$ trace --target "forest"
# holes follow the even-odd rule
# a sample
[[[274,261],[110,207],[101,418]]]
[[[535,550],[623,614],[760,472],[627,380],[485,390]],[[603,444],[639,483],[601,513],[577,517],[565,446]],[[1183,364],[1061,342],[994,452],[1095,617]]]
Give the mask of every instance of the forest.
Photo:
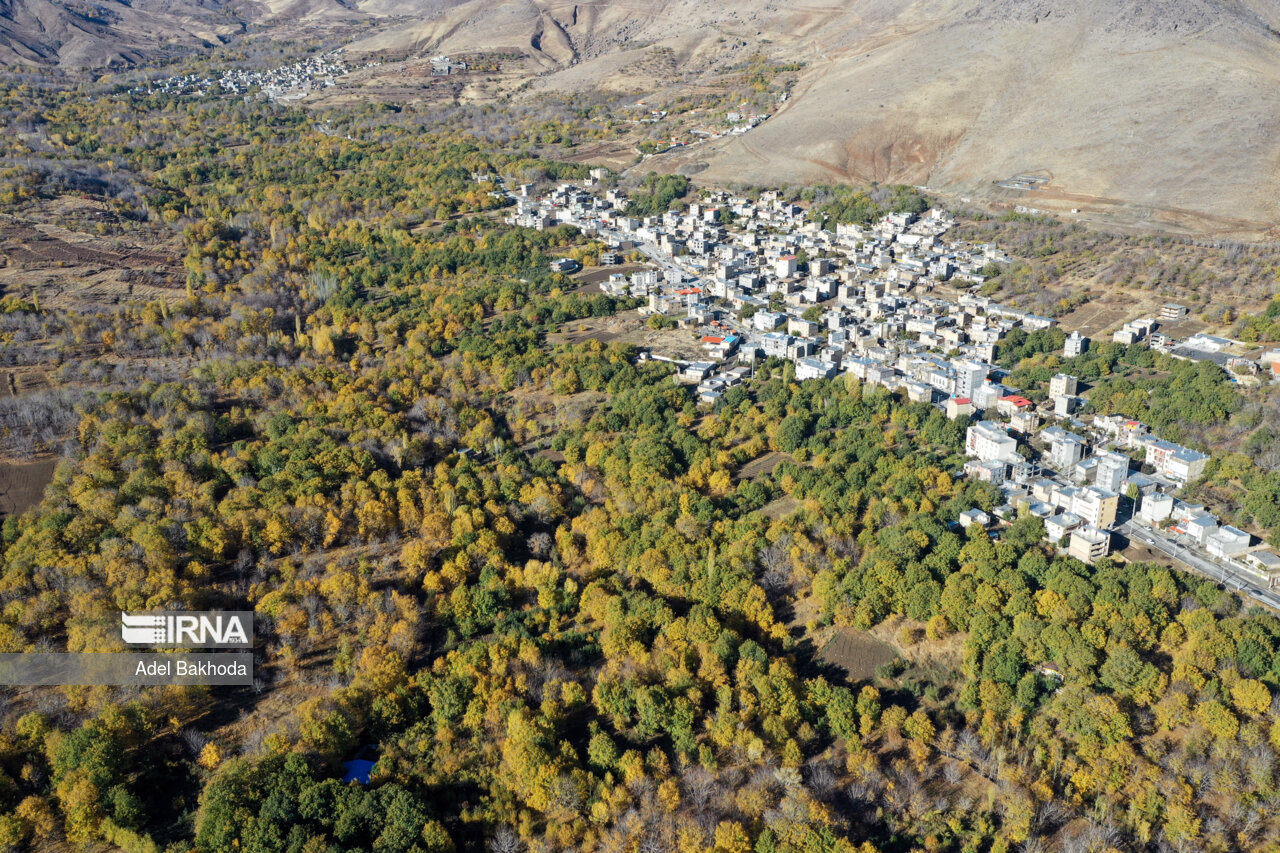
[[[797,383],[791,365],[770,361],[708,411],[626,342],[553,343],[561,326],[634,308],[547,270],[550,257],[598,249],[572,227],[535,231],[508,226],[474,171],[540,181],[578,169],[462,130],[423,129],[414,116],[362,106],[317,116],[293,106],[85,92],[0,83],[5,123],[23,131],[0,138],[0,195],[14,218],[83,192],[112,212],[115,236],[175,247],[175,272],[163,295],[53,310],[34,291],[6,297],[0,327],[7,363],[43,367],[54,382],[31,417],[0,407],[6,453],[23,446],[63,456],[41,503],[0,527],[0,652],[101,649],[118,610],[233,608],[255,611],[255,684],[241,688],[73,688],[6,691],[0,714],[0,847],[154,853],[401,851],[675,851],[843,853],[1274,850],[1280,833],[1280,619],[1199,578],[1154,565],[1106,560],[1088,567],[1045,546],[1040,521],[1022,517],[993,537],[955,524],[962,510],[995,506],[992,488],[960,479],[965,428],[936,409],[845,378]],[[1248,403],[1204,367],[1145,360],[1134,348],[1098,346],[1071,367],[1096,386],[1093,403],[1202,440],[1251,416]],[[1279,525],[1277,463],[1267,441],[1215,460],[1209,480],[1237,490],[1259,524]],[[892,629],[899,658],[860,679],[823,660],[815,638]],[[997,356],[1026,389],[1057,373],[1061,333],[1013,334]],[[918,203],[905,189],[813,195],[840,222]],[[632,199],[659,214],[690,185],[652,176]],[[368,782],[343,782],[345,761],[373,756]],[[768,456],[778,463],[762,475],[747,466]]]

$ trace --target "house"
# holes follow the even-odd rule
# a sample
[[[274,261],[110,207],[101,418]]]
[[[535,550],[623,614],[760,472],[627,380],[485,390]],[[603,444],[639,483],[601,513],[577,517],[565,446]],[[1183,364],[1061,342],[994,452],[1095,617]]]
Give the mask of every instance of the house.
[[[1160,316],[1162,320],[1177,320],[1187,316],[1190,311],[1186,306],[1174,303],[1166,303],[1161,306]]]
[[[695,383],[700,382],[708,376],[714,370],[715,366],[712,362],[690,362],[680,367],[677,376],[677,381],[683,383]]]
[[[1111,416],[1095,416],[1093,420],[1093,426],[1123,446],[1127,447],[1144,446],[1147,441],[1148,429],[1142,422],[1117,415]]]
[[[1032,435],[1038,430],[1040,423],[1040,417],[1038,412],[1033,408],[1016,411],[1010,418],[1010,425],[1012,429],[1025,435]]]
[[[1139,471],[1131,471],[1126,474],[1126,488],[1131,488],[1137,491],[1139,496],[1149,495],[1157,491],[1161,485],[1157,480]]]
[[[966,528],[972,525],[977,525],[981,527],[985,527],[991,523],[991,517],[985,512],[976,508],[963,511],[959,515],[959,523],[962,527]]]
[[[1063,354],[1065,358],[1073,358],[1079,356],[1088,349],[1089,338],[1082,337],[1078,331],[1073,331],[1068,336],[1064,344]]]
[[[984,381],[974,392],[971,396],[972,402],[976,408],[985,411],[996,406],[997,402],[1004,396],[1005,389],[1000,385]]]
[[[1170,496],[1160,492],[1142,496],[1139,510],[1141,518],[1149,524],[1155,525],[1171,517],[1173,509],[1174,499]]]
[[[1169,456],[1161,472],[1178,483],[1185,484],[1197,479],[1202,475],[1205,466],[1210,457],[1206,454],[1186,448],[1181,448],[1170,456]]]
[[[1043,520],[1047,540],[1053,543],[1057,543],[1077,528],[1083,523],[1079,517],[1071,513],[1064,512]]]
[[[966,462],[963,469],[965,476],[980,482],[985,482],[993,485],[999,486],[1005,482],[1006,476],[1007,463],[997,460],[981,460],[973,459]]]
[[[932,402],[935,389],[931,386],[922,382],[912,381],[906,381],[905,386],[910,402],[928,403]]]
[[[1071,471],[1071,477],[1073,481],[1082,485],[1092,482],[1096,479],[1096,474],[1098,463],[1097,457],[1088,457],[1078,462]]]
[[[1056,514],[1056,508],[1051,504],[1039,501],[1029,500],[1026,504],[1026,508],[1029,514],[1044,520],[1051,518]]]
[[[771,332],[785,324],[787,320],[787,315],[779,312],[757,311],[752,320],[754,328],[760,331]]]
[[[807,357],[799,359],[796,363],[795,374],[796,380],[801,381],[812,379],[829,379],[835,376],[837,370],[836,365],[813,358]]]
[[[1214,532],[1208,535],[1205,542],[1205,549],[1212,556],[1220,558],[1227,558],[1242,555],[1248,550],[1252,537],[1246,532],[1229,525],[1224,525]]]
[[[1244,562],[1255,570],[1265,575],[1268,580],[1268,588],[1271,588],[1280,577],[1280,556],[1269,550],[1257,550],[1244,555]]]
[[[556,259],[550,262],[550,268],[552,272],[569,273],[576,271],[580,268],[580,264],[575,260],[566,257]]]
[[[1031,494],[1038,500],[1049,502],[1053,501],[1053,494],[1057,484],[1051,479],[1044,478],[1035,480],[1031,485]]]
[[[1040,470],[1039,466],[1024,459],[1019,459],[1009,463],[1009,479],[1020,484],[1026,485],[1031,483],[1040,476]]]
[[[1205,513],[1194,517],[1182,523],[1182,529],[1185,534],[1198,544],[1204,546],[1211,535],[1217,531],[1218,527],[1216,518],[1210,514]]]
[[[984,461],[992,460],[1011,462],[1020,458],[1017,453],[1017,443],[1000,424],[984,420],[969,427],[966,432],[966,454]]]
[[[1210,456],[1167,441],[1156,439],[1149,439],[1145,441],[1146,452],[1145,461],[1155,468],[1157,472],[1182,485],[1200,477]]]
[[[946,414],[949,419],[967,418],[972,414],[973,408],[970,399],[963,397],[951,397],[946,402]]]
[[[762,347],[766,357],[787,358],[788,351],[794,340],[791,336],[777,332],[771,332],[762,336]]]
[[[1071,531],[1068,549],[1068,554],[1084,563],[1090,564],[1105,557],[1110,553],[1111,539],[1110,533],[1090,525],[1085,525]]]
[[[1010,417],[1020,410],[1031,408],[1034,406],[1033,402],[1022,395],[1010,394],[1000,398],[996,404],[997,412],[1007,417]]]
[[[815,337],[821,333],[821,326],[817,323],[794,317],[787,317],[787,330],[789,334],[796,335],[802,337]]]

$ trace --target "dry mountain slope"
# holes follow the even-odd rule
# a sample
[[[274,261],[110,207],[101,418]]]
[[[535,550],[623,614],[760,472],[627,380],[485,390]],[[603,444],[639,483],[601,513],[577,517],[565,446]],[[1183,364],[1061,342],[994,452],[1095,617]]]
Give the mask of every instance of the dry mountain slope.
[[[610,85],[643,89],[656,83],[627,74],[628,64],[653,45],[673,47],[685,70],[714,69],[744,42],[781,60],[800,59],[807,65],[790,102],[771,121],[744,137],[710,143],[652,165],[685,169],[711,181],[801,182],[838,180],[910,182],[965,196],[993,197],[1046,209],[1084,208],[1086,213],[1142,225],[1268,237],[1280,217],[1280,1],[1267,0],[855,0],[793,4],[748,0],[731,4],[698,0],[600,0],[584,3],[531,0],[457,0],[432,4],[429,15],[414,17],[407,0],[377,0],[360,8],[392,16],[393,23],[354,48],[435,51],[522,50],[544,62],[535,90]],[[1026,193],[1000,188],[998,183],[1019,172],[1037,172],[1051,179],[1044,191]]]
[[[99,68],[127,66],[156,57],[176,48],[195,48],[216,43],[242,29],[241,21],[219,3],[194,0],[98,0],[94,2],[58,2],[54,0],[0,0],[0,65],[20,65],[56,64],[66,68]]]
[[[709,180],[870,180],[910,182],[968,195],[1001,195],[1038,208],[1081,207],[1152,224],[1262,235],[1280,220],[1280,41],[1275,32],[1280,4],[1245,5],[1188,0],[1148,3],[1111,0],[906,5],[891,19],[872,23],[857,19],[858,3],[851,3],[844,19],[800,40],[798,55],[811,59],[794,97],[773,120],[747,136],[688,153],[684,165],[707,166],[701,175]],[[1046,191],[1026,194],[1001,189],[993,183],[1027,170],[1053,178]]]
[[[664,82],[636,74],[637,60],[656,47],[670,47],[681,80],[718,73],[758,49],[779,60],[804,60],[805,66],[791,98],[773,119],[745,136],[713,142],[647,163],[644,168],[684,169],[714,181],[796,182],[842,180],[904,181],[958,194],[994,197],[1039,208],[1081,208],[1129,222],[1274,237],[1280,208],[1280,0],[803,0],[795,5],[769,0],[315,0],[268,0],[223,6],[204,0],[104,0],[92,6],[36,0],[0,0],[0,54],[12,61],[54,60],[69,66],[126,62],[151,56],[164,36],[181,45],[212,41],[250,22],[284,37],[319,30],[345,19],[377,24],[374,33],[350,45],[351,53],[523,52],[540,68],[532,89],[619,87],[645,93]],[[999,181],[1030,170],[1052,179],[1043,191],[1024,193],[999,187]]]

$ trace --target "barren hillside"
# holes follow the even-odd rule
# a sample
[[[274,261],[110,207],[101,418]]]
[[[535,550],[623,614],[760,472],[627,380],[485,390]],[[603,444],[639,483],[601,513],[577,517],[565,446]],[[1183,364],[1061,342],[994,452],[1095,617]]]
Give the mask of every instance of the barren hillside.
[[[769,122],[746,136],[709,143],[652,163],[659,168],[683,170],[710,181],[801,182],[841,180],[915,183],[962,197],[980,197],[1144,227],[1269,237],[1280,217],[1280,3],[1201,0],[1004,0],[1000,2],[875,0],[788,5],[760,0],[725,4],[694,0],[658,2],[440,2],[420,16],[407,15],[412,4],[382,0],[375,9],[398,20],[355,47],[370,50],[519,50],[541,59],[546,70],[533,88],[629,87],[641,90],[655,82],[627,73],[638,53],[659,44],[674,49],[681,73],[714,73],[747,50],[806,63],[793,97]],[[1049,179],[1032,191],[1000,186],[1022,172]]]
[[[843,180],[909,182],[960,197],[982,197],[1134,225],[1264,236],[1280,221],[1280,0],[813,0],[802,5],[756,0],[728,3],[705,0],[424,0],[261,0],[251,4],[108,2],[83,7],[40,0],[0,0],[0,53],[10,62],[57,62],[68,67],[141,62],[168,47],[214,42],[247,27],[292,36],[343,21],[360,21],[368,34],[349,45],[350,52],[396,56],[475,52],[521,53],[533,59],[530,98],[545,90],[605,87],[643,92],[664,81],[636,72],[637,60],[656,47],[671,48],[673,73],[685,81],[721,73],[754,52],[805,64],[792,96],[770,121],[745,136],[711,142],[649,162],[644,168],[679,169],[712,181],[799,182]],[[1046,180],[1030,191],[1007,180],[1027,172]]]

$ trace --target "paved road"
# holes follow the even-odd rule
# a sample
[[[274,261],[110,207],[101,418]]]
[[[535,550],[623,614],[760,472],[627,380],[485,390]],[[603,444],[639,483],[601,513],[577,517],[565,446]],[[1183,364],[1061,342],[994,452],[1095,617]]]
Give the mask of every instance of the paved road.
[[[1181,563],[1194,571],[1220,583],[1227,588],[1237,592],[1244,598],[1249,598],[1272,608],[1280,609],[1280,596],[1266,588],[1266,582],[1261,576],[1224,563],[1208,559],[1159,531],[1127,521],[1116,528],[1133,542],[1141,543]]]

